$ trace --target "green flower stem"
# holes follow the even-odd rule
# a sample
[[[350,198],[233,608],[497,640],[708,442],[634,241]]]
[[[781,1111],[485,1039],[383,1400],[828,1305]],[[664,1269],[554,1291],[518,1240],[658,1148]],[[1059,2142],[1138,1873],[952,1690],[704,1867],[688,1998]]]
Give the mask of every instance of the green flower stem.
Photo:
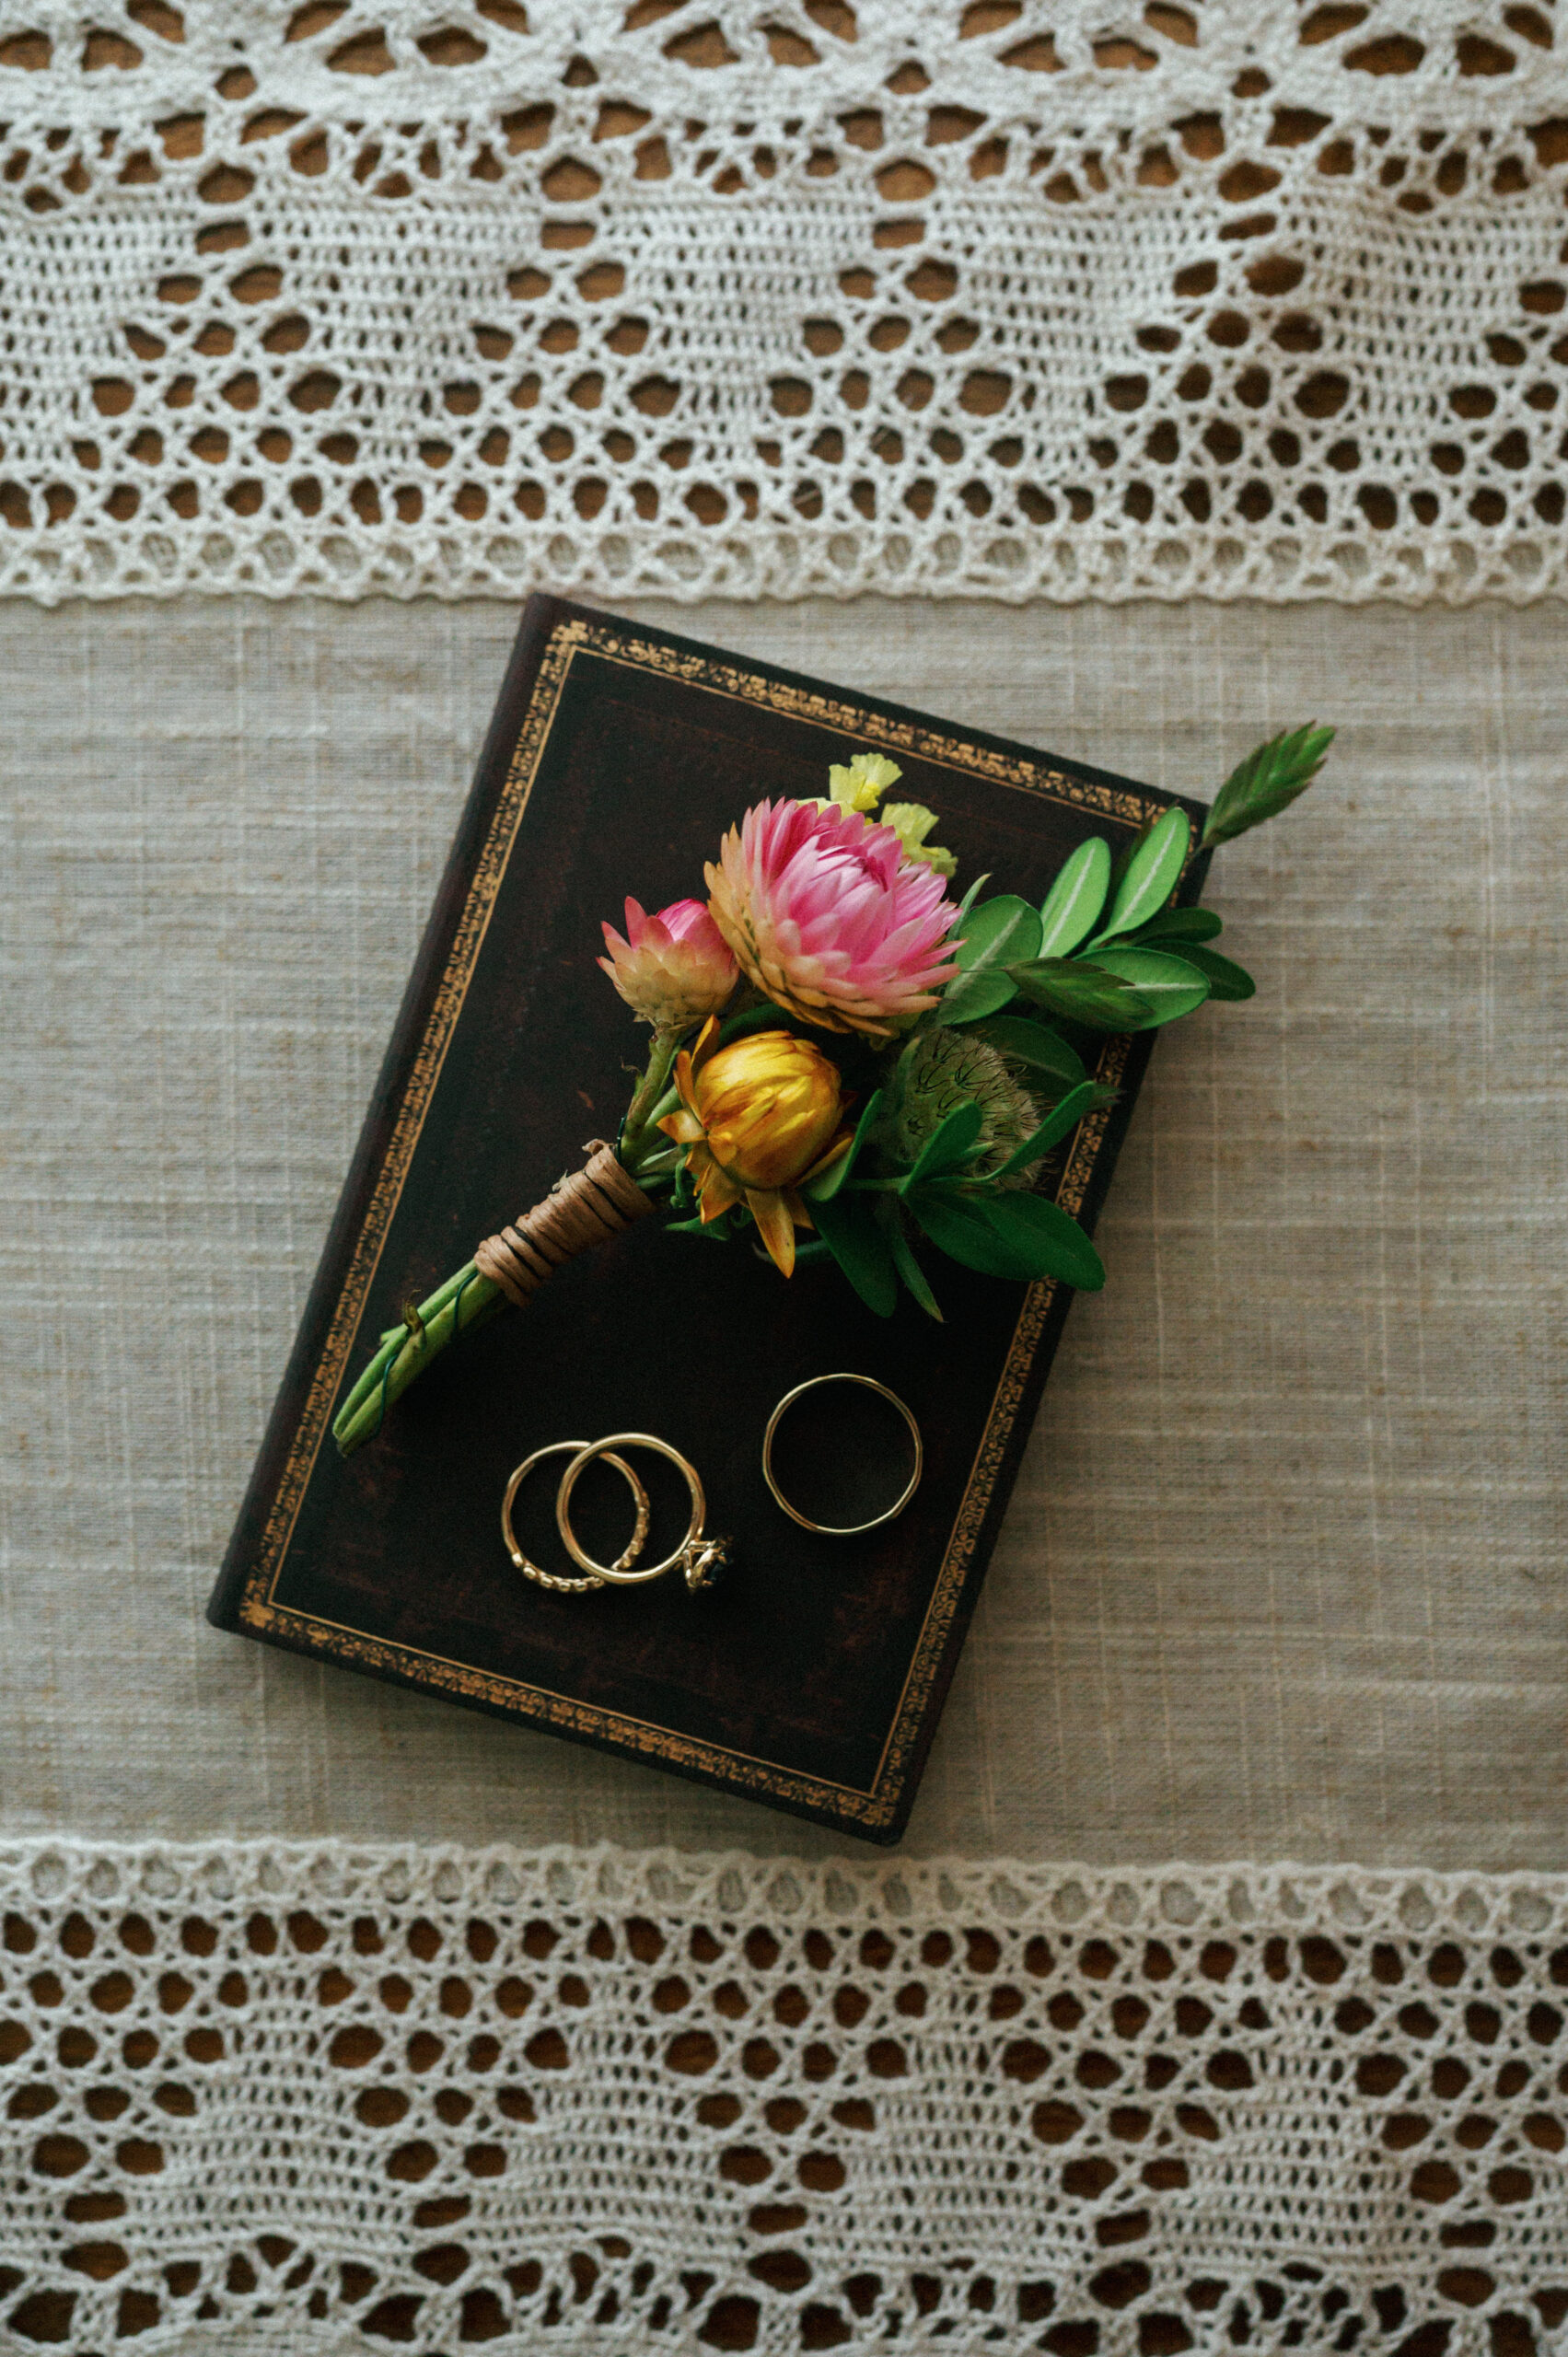
[[[650,1145],[648,1133],[662,1110],[670,1074],[685,1031],[659,1027],[654,1030],[648,1064],[631,1102],[621,1130],[618,1156],[633,1178]],[[661,1153],[668,1141],[659,1132],[654,1150]]]
[[[376,1353],[354,1387],[332,1423],[333,1439],[343,1457],[349,1456],[379,1432],[388,1409],[455,1337],[486,1322],[505,1303],[505,1295],[470,1262],[427,1296],[405,1323],[387,1330]]]
[[[381,1337],[379,1347],[355,1383],[333,1422],[333,1437],[342,1455],[350,1456],[380,1431],[388,1411],[429,1364],[457,1337],[489,1320],[505,1303],[505,1296],[470,1260]],[[684,1032],[661,1028],[655,1030],[648,1063],[628,1109],[618,1151],[621,1165],[635,1180],[656,1184],[674,1176],[679,1154],[654,1123],[665,1109],[669,1076]]]

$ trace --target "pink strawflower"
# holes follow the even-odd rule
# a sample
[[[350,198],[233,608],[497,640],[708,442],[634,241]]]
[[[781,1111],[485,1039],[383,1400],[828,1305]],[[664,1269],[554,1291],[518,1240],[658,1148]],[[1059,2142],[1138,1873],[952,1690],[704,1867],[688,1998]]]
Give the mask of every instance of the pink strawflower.
[[[749,981],[774,1004],[821,1028],[887,1037],[897,1023],[930,1006],[957,969],[948,937],[958,914],[938,873],[906,855],[895,830],[842,808],[799,801],[763,802],[752,807],[723,841],[720,864],[705,866],[712,915]]]
[[[606,923],[601,926],[609,956],[598,961],[633,1012],[656,1028],[685,1029],[721,1009],[734,992],[738,966],[706,906],[692,898],[680,900],[650,916],[633,898],[625,901],[626,938]]]

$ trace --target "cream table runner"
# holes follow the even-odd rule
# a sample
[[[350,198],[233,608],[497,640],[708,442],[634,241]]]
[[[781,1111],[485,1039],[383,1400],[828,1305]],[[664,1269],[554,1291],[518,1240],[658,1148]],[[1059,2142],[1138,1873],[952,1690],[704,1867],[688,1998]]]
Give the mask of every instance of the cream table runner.
[[[1204,792],[1264,732],[1318,713],[1342,724],[1330,772],[1286,819],[1219,854],[1213,884],[1260,996],[1206,1011],[1160,1041],[1105,1216],[1106,1292],[1075,1303],[907,1840],[914,1853],[1099,1861],[1290,1857],[1479,1869],[1562,1867],[1565,1753],[1562,1361],[1564,1233],[1568,678],[1559,608],[1404,615],[1385,608],[1035,610],[865,604],[700,610],[713,639],[1156,781]],[[508,609],[192,602],[0,612],[6,693],[4,1266],[6,1420],[0,1803],[11,1832],[675,1842],[820,1853],[834,1842],[749,1805],[210,1631],[201,1620],[482,735],[516,618]]]

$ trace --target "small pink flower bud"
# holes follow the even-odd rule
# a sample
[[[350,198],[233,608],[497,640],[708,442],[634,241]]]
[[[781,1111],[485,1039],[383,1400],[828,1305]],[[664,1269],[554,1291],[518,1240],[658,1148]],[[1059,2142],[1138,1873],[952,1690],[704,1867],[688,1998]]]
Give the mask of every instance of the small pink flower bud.
[[[598,961],[627,1004],[643,1019],[660,1028],[685,1029],[720,1010],[733,993],[738,974],[737,962],[705,906],[694,899],[682,900],[650,916],[630,897],[625,903],[626,937],[606,923],[602,927],[608,956]]]

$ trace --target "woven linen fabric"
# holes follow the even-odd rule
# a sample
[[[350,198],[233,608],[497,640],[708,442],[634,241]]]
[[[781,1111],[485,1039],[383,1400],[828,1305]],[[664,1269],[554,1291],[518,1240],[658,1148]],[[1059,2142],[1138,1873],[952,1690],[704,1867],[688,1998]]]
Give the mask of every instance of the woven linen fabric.
[[[1216,855],[1208,893],[1260,989],[1251,1004],[1211,1007],[1160,1038],[1099,1231],[1109,1283],[1074,1304],[904,1845],[908,1853],[1130,1861],[1283,1857],[1488,1869],[1564,1866],[1564,1147],[1568,682],[1553,607],[1409,614],[1383,607],[999,610],[874,601],[860,606],[711,607],[692,619],[714,641],[1152,781],[1204,794],[1265,733],[1317,714],[1342,727],[1325,776],[1286,817]],[[842,1854],[846,1843],[742,1801],[213,1631],[202,1620],[501,679],[517,614],[507,608],[199,601],[0,611],[6,703],[0,1200],[0,1828],[11,1833],[653,1843]],[[600,910],[584,909],[583,989],[609,988],[593,965]],[[544,1381],[517,1312],[517,1383]]]
[[[1568,1881],[1242,1868],[1144,1872],[784,1862],[663,1852],[51,1844],[0,1846],[1,2334],[12,2349],[407,2349],[427,2357],[485,2342],[500,2352],[1045,2351],[1060,2357],[1298,2350],[1394,2357],[1525,2357],[1563,2349],[1568,2300],[1568,2176],[1563,2165]]]
[[[459,594],[540,583],[608,596],[911,591],[1022,597],[1526,598],[1563,588],[1564,216],[1568,84],[1550,0],[0,0],[0,588],[41,598],[201,588]]]

